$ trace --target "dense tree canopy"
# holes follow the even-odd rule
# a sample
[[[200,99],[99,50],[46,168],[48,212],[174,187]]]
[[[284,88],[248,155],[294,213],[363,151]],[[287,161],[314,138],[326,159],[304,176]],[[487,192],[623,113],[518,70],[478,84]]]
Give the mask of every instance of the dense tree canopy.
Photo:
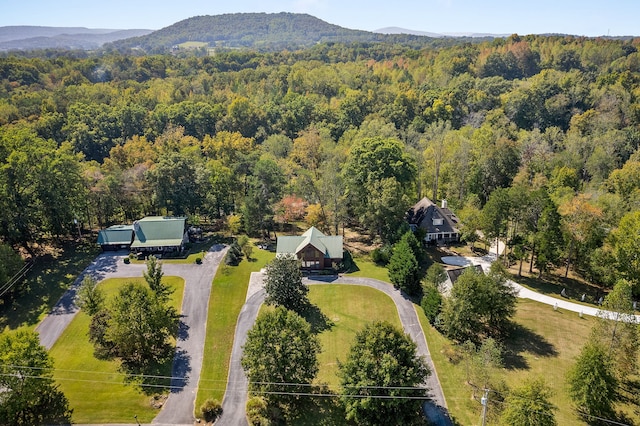
[[[424,195],[447,200],[454,211],[474,211],[461,226],[468,242],[481,230],[486,236],[506,238],[512,243],[508,252],[546,275],[562,265],[596,284],[611,286],[616,280],[613,260],[625,279],[635,280],[625,235],[633,235],[632,220],[622,218],[639,210],[637,170],[640,122],[638,40],[594,39],[563,36],[516,36],[461,45],[459,40],[434,40],[418,47],[406,37],[386,37],[383,43],[321,43],[307,49],[265,52],[223,49],[208,57],[198,50],[171,55],[127,55],[112,51],[81,55],[51,51],[0,56],[0,240],[32,250],[37,242],[74,233],[74,219],[90,227],[130,222],[148,214],[184,214],[209,220],[238,215],[244,231],[256,236],[274,231],[280,218],[276,208],[285,197],[301,198],[308,207],[307,217],[324,230],[336,232],[347,224],[387,243],[397,242],[406,208]]]

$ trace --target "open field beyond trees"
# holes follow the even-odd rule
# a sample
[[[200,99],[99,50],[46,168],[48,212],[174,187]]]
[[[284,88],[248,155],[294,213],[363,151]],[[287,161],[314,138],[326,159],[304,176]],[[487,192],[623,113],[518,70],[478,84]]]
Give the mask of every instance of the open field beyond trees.
[[[595,319],[586,315],[581,319],[577,313],[559,310],[554,312],[553,307],[525,299],[519,299],[515,320],[516,327],[512,337],[505,342],[506,353],[504,367],[499,373],[510,388],[520,386],[524,378],[543,377],[554,393],[551,401],[558,407],[556,418],[559,425],[567,425],[584,424],[577,416],[568,394],[566,375],[587,340]],[[419,317],[421,321],[433,360],[440,379],[450,412],[461,425],[480,425],[481,406],[479,400],[472,400],[472,387],[466,384],[466,372],[464,360],[454,364],[450,359],[452,352],[452,343],[430,326],[423,313],[419,311]],[[631,411],[626,407],[619,407],[630,415]]]
[[[126,375],[120,368],[119,360],[99,360],[93,354],[94,346],[89,342],[88,333],[91,318],[81,310],[55,344],[50,351],[55,367],[54,377],[69,400],[73,413],[73,420],[77,423],[132,423],[136,414],[140,422],[150,423],[158,413],[158,409],[151,407],[152,394],[163,392],[162,388],[141,388],[135,384],[129,384],[125,382]],[[129,282],[146,283],[142,277],[134,278],[113,278],[105,280],[98,285],[104,290],[107,302],[124,284]],[[164,277],[163,281],[176,290],[171,296],[169,304],[179,312],[184,290],[184,279],[177,277]],[[166,383],[168,387],[171,374],[171,362],[167,362],[160,375],[167,377]]]

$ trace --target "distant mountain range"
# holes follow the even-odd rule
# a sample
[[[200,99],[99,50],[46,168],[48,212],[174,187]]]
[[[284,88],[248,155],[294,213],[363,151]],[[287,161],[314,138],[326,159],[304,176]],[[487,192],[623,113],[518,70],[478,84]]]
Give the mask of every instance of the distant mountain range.
[[[136,30],[92,29],[80,27],[48,27],[22,26],[0,27],[0,51],[44,49],[48,48],[93,50],[104,47],[122,50],[134,49],[159,53],[182,48],[207,47],[250,48],[262,50],[276,50],[309,47],[319,43],[341,42],[345,43],[360,42],[364,43],[377,42],[396,43],[414,47],[429,45],[443,46],[464,40],[474,42],[499,36],[488,34],[440,34],[408,30],[400,28],[386,28],[373,32],[349,29],[328,23],[310,15],[283,12],[274,14],[260,13],[242,13],[192,17],[156,31],[140,29]]]
[[[286,12],[272,14],[262,13],[242,13],[192,17],[144,36],[114,42],[111,46],[120,49],[135,48],[150,52],[160,52],[187,42],[204,42],[210,47],[251,48],[266,50],[307,47],[320,43],[337,42],[378,42],[383,41],[420,44],[426,41],[424,36],[405,34],[396,34],[392,35],[349,29],[334,25],[307,14],[285,13]]]
[[[92,29],[81,27],[53,27],[31,26],[5,26],[0,28],[0,51],[15,50],[27,50],[52,48],[59,49],[72,49],[93,50],[102,47],[102,45],[122,39],[145,35],[153,32],[152,30],[140,29],[119,30],[115,29]]]
[[[436,33],[412,30],[398,27],[386,27],[374,31],[375,33],[388,34],[406,34],[436,38],[451,37],[489,38],[500,38],[507,37],[511,34],[501,34],[479,33],[468,32],[448,33]]]

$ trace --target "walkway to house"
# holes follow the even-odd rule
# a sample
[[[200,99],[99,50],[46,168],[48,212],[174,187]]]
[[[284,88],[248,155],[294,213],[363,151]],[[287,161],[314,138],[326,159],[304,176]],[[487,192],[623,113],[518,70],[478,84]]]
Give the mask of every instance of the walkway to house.
[[[436,370],[431,358],[424,334],[412,301],[399,291],[389,284],[378,280],[366,278],[337,276],[317,276],[303,279],[306,285],[323,284],[340,284],[368,286],[379,290],[390,296],[395,304],[405,332],[410,335],[417,345],[418,354],[424,357],[432,373],[426,383],[431,401],[425,404],[425,410],[432,424],[447,426],[452,424],[447,412],[446,403]],[[248,331],[253,325],[260,307],[264,300],[265,293],[262,287],[263,273],[252,273],[246,301],[238,320],[231,359],[227,387],[223,401],[223,414],[216,424],[221,425],[246,425],[245,407],[247,400],[247,379],[240,363],[242,348],[246,341]]]
[[[153,423],[170,425],[193,424],[196,392],[202,365],[209,297],[212,283],[219,264],[226,252],[226,247],[222,245],[214,245],[206,254],[201,265],[193,264],[178,264],[162,263],[164,276],[179,276],[185,280],[185,285],[181,310],[181,332],[177,342],[172,371],[171,391],[165,404]],[[93,263],[79,276],[71,287],[58,302],[49,314],[36,328],[42,345],[50,349],[73,319],[79,309],[74,302],[75,296],[84,276],[89,275],[100,281],[107,278],[116,278],[139,277],[146,268],[146,264],[124,264],[125,252],[105,253],[99,255]]]

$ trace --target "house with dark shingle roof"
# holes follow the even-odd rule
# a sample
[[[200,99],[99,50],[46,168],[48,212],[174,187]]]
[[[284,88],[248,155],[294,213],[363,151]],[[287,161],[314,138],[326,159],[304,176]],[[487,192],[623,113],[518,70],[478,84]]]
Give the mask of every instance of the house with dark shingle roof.
[[[100,231],[98,238],[98,243],[104,250],[115,249],[130,249],[137,252],[152,253],[162,253],[180,251],[184,249],[184,244],[188,242],[188,233],[186,227],[186,217],[174,217],[153,216],[143,218],[130,225],[116,225]]]
[[[279,236],[277,242],[276,255],[295,254],[298,259],[302,262],[301,267],[305,269],[320,269],[331,268],[334,263],[342,262],[343,258],[343,236],[327,236],[314,227],[312,227],[300,236]]]
[[[456,282],[459,277],[469,268],[475,269],[476,273],[483,274],[485,273],[481,265],[473,265],[469,266],[451,269],[446,270],[446,273],[452,285]]]
[[[425,231],[425,241],[429,244],[447,244],[453,242],[458,242],[460,238],[459,223],[459,219],[455,215],[448,207],[446,200],[442,200],[441,206],[439,206],[426,197],[417,202],[407,213],[406,219],[410,225],[411,229],[415,231],[418,227]]]

